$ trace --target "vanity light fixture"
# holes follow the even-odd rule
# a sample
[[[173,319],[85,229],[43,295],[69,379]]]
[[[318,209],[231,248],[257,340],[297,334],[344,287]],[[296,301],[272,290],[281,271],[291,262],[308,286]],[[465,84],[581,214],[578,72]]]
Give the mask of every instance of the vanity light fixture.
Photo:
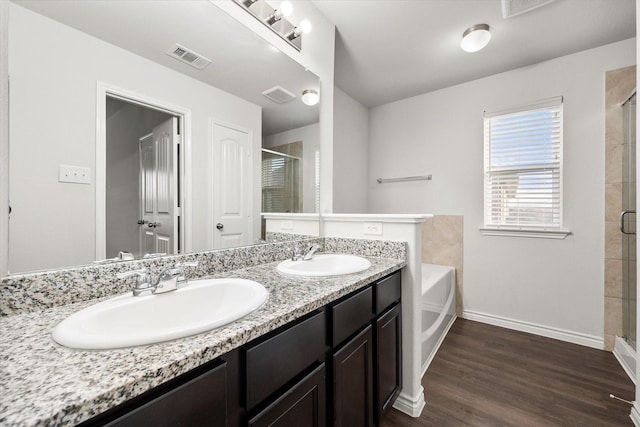
[[[479,24],[471,27],[464,31],[460,45],[463,50],[467,52],[475,52],[480,50],[488,44],[491,38],[490,27],[486,24]]]
[[[234,0],[234,2],[261,22],[285,41],[300,52],[302,43],[302,34],[308,34],[311,30],[311,23],[304,18],[297,27],[285,18],[289,16],[293,13],[293,6],[291,2],[287,0],[283,0],[278,7],[273,7],[264,0]]]
[[[306,20],[301,21],[300,25],[298,27],[294,27],[294,29],[287,34],[286,37],[289,41],[291,41],[299,37],[303,34],[307,34],[311,32],[312,27],[310,21]]]
[[[319,101],[320,97],[318,91],[317,91],[313,89],[307,89],[302,92],[301,100],[305,105],[310,106],[316,105]]]
[[[266,20],[267,25],[272,25],[279,21],[284,17],[287,17],[291,15],[293,11],[293,7],[290,1],[285,0],[281,2],[279,9],[275,9],[273,13]]]

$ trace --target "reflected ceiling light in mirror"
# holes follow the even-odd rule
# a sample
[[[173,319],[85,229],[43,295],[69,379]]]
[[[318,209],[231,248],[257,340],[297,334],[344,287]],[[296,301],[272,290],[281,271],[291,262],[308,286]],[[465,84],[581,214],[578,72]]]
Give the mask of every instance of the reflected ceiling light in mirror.
[[[302,92],[302,97],[301,95],[302,102],[306,105],[311,106],[316,105],[319,101],[320,97],[318,91],[311,89],[307,89]]]
[[[491,38],[490,27],[486,24],[480,24],[473,26],[464,31],[460,45],[463,50],[467,52],[475,52],[480,50],[488,44]]]
[[[271,6],[264,0],[234,0],[234,2],[261,22],[289,44],[299,51],[301,50],[302,39],[301,34],[308,34],[311,30],[311,23],[307,20],[302,20],[299,26],[295,26],[285,18],[293,13],[293,6],[291,2],[287,0],[282,1],[277,8]]]

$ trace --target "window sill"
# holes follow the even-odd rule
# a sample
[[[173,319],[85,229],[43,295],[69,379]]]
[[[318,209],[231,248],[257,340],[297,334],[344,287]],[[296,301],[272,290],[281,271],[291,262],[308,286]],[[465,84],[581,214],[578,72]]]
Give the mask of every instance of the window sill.
[[[488,236],[499,236],[518,237],[535,238],[558,239],[563,239],[572,233],[568,230],[556,230],[534,229],[501,228],[481,227],[479,229],[482,234]]]

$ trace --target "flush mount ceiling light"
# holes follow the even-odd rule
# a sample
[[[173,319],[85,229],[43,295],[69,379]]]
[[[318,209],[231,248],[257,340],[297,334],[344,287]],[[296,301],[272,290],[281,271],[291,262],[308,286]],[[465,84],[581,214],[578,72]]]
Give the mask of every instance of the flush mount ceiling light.
[[[478,24],[464,31],[460,45],[463,50],[467,52],[475,52],[480,50],[488,44],[491,38],[490,27],[486,24]]]
[[[306,105],[311,106],[316,105],[319,101],[319,95],[318,91],[311,89],[307,89],[302,92],[302,97],[301,95],[302,102]]]

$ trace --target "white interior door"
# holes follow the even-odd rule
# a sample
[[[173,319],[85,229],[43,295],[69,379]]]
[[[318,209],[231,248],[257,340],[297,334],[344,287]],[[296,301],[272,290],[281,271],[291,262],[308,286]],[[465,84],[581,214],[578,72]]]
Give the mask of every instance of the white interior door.
[[[176,233],[178,229],[177,184],[177,155],[179,138],[178,131],[178,119],[174,117],[153,128],[153,133],[140,139],[140,210],[141,214],[140,229],[140,250],[142,254],[162,253],[173,254],[178,253],[178,239]]]
[[[213,244],[215,249],[242,246],[253,242],[251,201],[252,187],[251,147],[249,133],[244,131],[220,124],[214,122],[212,135],[213,155],[213,218]]]

